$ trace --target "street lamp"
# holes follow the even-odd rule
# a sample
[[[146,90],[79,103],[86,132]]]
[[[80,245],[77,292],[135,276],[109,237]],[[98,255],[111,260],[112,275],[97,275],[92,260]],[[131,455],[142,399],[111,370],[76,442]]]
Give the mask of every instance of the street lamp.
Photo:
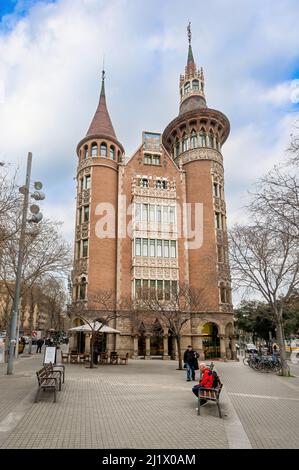
[[[27,159],[26,178],[25,185],[19,188],[20,193],[24,195],[20,235],[18,256],[16,277],[15,284],[15,290],[12,308],[12,314],[10,327],[9,346],[9,353],[7,370],[7,374],[10,375],[13,373],[14,347],[17,358],[18,352],[19,323],[18,318],[20,293],[21,287],[22,267],[24,255],[26,228],[27,221],[28,222],[38,223],[42,219],[42,215],[39,211],[39,206],[34,205],[33,211],[36,211],[31,218],[27,220],[28,209],[30,190],[30,181],[32,161],[32,153],[29,151]],[[42,187],[42,183],[37,182],[33,184],[36,191],[30,196],[37,200],[43,200],[46,196],[39,191]],[[32,212],[32,205],[30,211]]]

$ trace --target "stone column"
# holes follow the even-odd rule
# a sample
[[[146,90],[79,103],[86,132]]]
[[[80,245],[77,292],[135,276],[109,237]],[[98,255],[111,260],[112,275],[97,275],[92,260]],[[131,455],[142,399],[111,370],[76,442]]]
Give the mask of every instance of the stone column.
[[[202,361],[204,360],[204,354],[203,350],[202,337],[198,336],[194,336],[192,340],[193,341],[192,346],[193,344],[193,349],[194,349],[198,352],[199,356],[199,360]]]
[[[166,336],[163,336],[163,360],[167,360],[171,357],[169,357],[168,346],[168,335],[164,335]]]
[[[232,359],[235,360],[237,359],[236,346],[236,342],[237,336],[235,335],[233,335],[231,341],[231,345]]]
[[[145,359],[150,359],[150,336],[146,336],[146,352]]]
[[[226,342],[225,335],[220,335],[220,357],[224,360],[226,360]]]
[[[138,358],[138,336],[136,336],[138,335],[134,336],[133,341],[133,358],[136,359]]]
[[[73,332],[69,340],[69,347],[70,353],[71,351],[76,349],[75,338],[76,340],[76,333],[74,334]]]
[[[88,332],[85,336],[85,351],[86,353],[90,353],[90,348],[91,336]]]
[[[228,336],[225,337],[226,353],[226,357],[227,359],[231,359],[231,351],[229,345],[230,341],[230,337]]]

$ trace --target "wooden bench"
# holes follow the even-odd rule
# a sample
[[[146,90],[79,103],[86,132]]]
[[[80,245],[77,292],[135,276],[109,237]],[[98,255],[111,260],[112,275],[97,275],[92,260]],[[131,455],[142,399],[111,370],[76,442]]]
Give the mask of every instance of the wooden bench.
[[[51,375],[56,376],[59,378],[59,383],[60,385],[59,390],[61,390],[61,383],[64,383],[65,381],[65,368],[64,364],[56,364],[54,365],[50,362],[51,363],[47,364],[47,369]],[[62,382],[61,380],[62,378]]]
[[[59,380],[57,376],[52,376],[54,375],[50,374],[49,369],[48,370],[46,365],[43,368],[36,372],[38,383],[38,388],[35,399],[35,403],[37,403],[40,391],[42,390],[45,391],[45,390],[49,390],[54,392],[54,402],[56,402],[56,395],[57,385]]]
[[[200,415],[200,400],[203,399],[208,401],[212,401],[216,403],[218,408],[219,416],[221,418],[222,418],[220,406],[219,402],[219,398],[223,384],[221,383],[215,388],[208,388],[200,387],[198,393],[198,415]]]

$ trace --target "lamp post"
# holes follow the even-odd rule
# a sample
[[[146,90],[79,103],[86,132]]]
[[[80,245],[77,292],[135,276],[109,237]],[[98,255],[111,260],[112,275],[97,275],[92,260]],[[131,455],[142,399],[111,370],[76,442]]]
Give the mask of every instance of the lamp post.
[[[7,374],[10,375],[13,373],[14,349],[15,347],[17,356],[18,345],[19,317],[19,307],[22,273],[22,269],[24,254],[27,218],[30,190],[30,183],[32,160],[32,153],[29,151],[27,159],[26,178],[25,185],[18,189],[24,196],[20,234],[16,276],[15,285],[15,291],[13,301],[11,322],[10,327],[8,364],[7,369]],[[43,217],[39,210],[38,206],[32,205],[29,210],[33,213],[32,218],[27,221],[32,222],[38,223]],[[32,196],[34,199],[41,200],[45,198],[43,193],[36,191]],[[42,184],[38,182],[34,184],[35,189],[42,189]]]

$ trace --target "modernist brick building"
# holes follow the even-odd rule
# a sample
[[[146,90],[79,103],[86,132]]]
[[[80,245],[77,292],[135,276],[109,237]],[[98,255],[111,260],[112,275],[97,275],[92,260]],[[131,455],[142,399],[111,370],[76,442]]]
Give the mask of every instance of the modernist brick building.
[[[229,134],[230,125],[225,115],[206,106],[203,69],[197,70],[193,56],[190,30],[187,65],[179,83],[180,103],[178,116],[170,122],[162,134],[143,131],[141,146],[130,159],[124,157],[124,148],[117,138],[107,110],[103,75],[99,104],[86,135],[77,146],[78,163],[77,178],[77,206],[73,286],[73,303],[92,320],[100,316],[94,309],[94,298],[101,292],[111,291],[113,296],[111,308],[121,312],[129,299],[140,298],[148,288],[166,302],[182,282],[201,291],[201,308],[194,312],[184,331],[182,350],[190,343],[201,353],[201,357],[232,357],[235,353],[229,265],[227,252],[226,217],[222,147]],[[129,319],[121,315],[110,325],[121,331],[121,335],[107,335],[106,348],[135,356],[174,358],[176,354],[174,342],[165,326],[159,325],[162,335],[157,333],[157,328],[139,328]],[[72,347],[89,349],[89,337],[80,338],[73,337]],[[191,237],[185,230],[186,224],[191,224],[194,233]]]

